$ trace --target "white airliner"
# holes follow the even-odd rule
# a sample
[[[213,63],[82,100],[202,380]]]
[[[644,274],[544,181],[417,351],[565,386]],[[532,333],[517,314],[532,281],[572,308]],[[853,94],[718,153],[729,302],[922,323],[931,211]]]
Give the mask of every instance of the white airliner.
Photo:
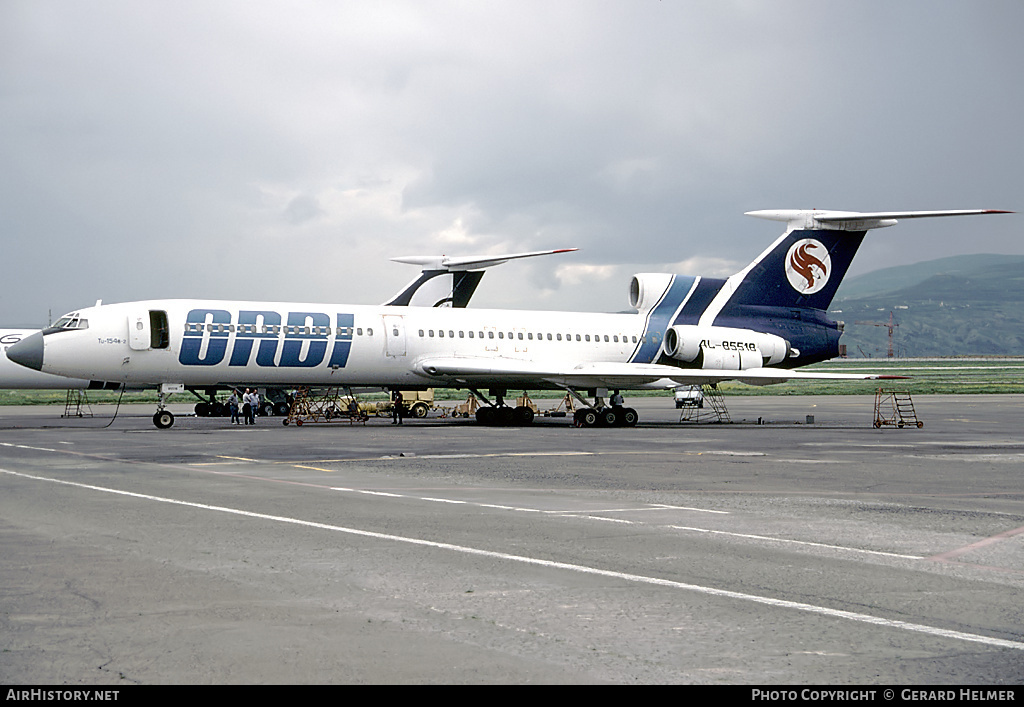
[[[897,219],[1001,213],[991,210],[870,213],[786,210],[749,212],[752,216],[787,222],[787,231],[748,266],[728,280],[656,273],[634,275],[630,287],[630,303],[637,312],[620,314],[269,302],[158,300],[93,306],[64,315],[57,323],[9,349],[9,358],[36,371],[129,385],[158,385],[162,395],[153,424],[162,429],[173,425],[173,416],[163,405],[163,395],[188,388],[243,386],[372,386],[402,389],[421,387],[467,388],[485,402],[477,417],[484,424],[528,424],[533,412],[504,405],[507,390],[564,389],[582,400],[582,390],[595,400],[576,414],[579,425],[636,425],[636,411],[605,405],[607,390],[675,387],[734,379],[759,386],[794,379],[857,379],[885,377],[797,371],[793,368],[836,357],[842,325],[826,317],[826,311],[867,230],[894,225]]]

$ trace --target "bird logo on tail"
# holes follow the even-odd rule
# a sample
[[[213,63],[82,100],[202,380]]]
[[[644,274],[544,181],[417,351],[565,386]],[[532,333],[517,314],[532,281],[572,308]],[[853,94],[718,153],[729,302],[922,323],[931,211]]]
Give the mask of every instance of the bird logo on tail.
[[[797,242],[789,249],[785,262],[786,275],[792,287],[802,295],[811,295],[821,290],[827,284],[831,270],[831,261],[826,247],[820,242],[814,239],[804,239]]]

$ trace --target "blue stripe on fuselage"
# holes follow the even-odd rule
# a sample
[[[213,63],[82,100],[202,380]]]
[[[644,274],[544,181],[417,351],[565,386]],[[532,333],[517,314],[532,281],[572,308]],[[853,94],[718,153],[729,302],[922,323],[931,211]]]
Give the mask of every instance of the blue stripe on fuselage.
[[[700,278],[695,289],[687,299],[684,305],[672,322],[672,325],[696,325],[708,306],[727,281],[722,279]]]
[[[629,361],[637,363],[649,363],[655,360],[661,349],[665,331],[676,313],[685,303],[694,287],[695,282],[699,284],[700,278],[679,275],[675,275],[660,302],[653,308],[648,316],[642,338],[637,350]]]

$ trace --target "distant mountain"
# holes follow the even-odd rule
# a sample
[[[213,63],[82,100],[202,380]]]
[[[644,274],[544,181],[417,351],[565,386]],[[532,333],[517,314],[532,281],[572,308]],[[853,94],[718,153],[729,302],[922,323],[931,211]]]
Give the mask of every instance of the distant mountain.
[[[884,268],[844,280],[837,293],[836,300],[851,298],[859,298],[899,290],[922,282],[936,275],[944,274],[969,276],[978,274],[993,266],[1016,263],[1024,265],[1024,256],[1012,256],[993,254],[977,254],[972,255],[948,257],[909,265]]]
[[[886,324],[892,311],[895,324],[893,341],[896,354],[902,356],[1005,355],[1024,355],[1024,256],[982,254],[939,259],[911,265],[884,269],[850,279],[842,284],[830,310],[830,316],[845,322],[846,328],[841,343],[846,344],[849,356],[885,357],[888,346],[888,327],[871,324]]]

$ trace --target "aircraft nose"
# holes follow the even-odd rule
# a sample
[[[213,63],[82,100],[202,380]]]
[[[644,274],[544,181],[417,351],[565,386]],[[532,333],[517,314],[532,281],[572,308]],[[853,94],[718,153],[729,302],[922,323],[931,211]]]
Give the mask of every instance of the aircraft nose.
[[[18,364],[40,371],[42,370],[44,346],[43,335],[41,332],[37,332],[15,344],[8,349],[6,353],[8,358]]]

